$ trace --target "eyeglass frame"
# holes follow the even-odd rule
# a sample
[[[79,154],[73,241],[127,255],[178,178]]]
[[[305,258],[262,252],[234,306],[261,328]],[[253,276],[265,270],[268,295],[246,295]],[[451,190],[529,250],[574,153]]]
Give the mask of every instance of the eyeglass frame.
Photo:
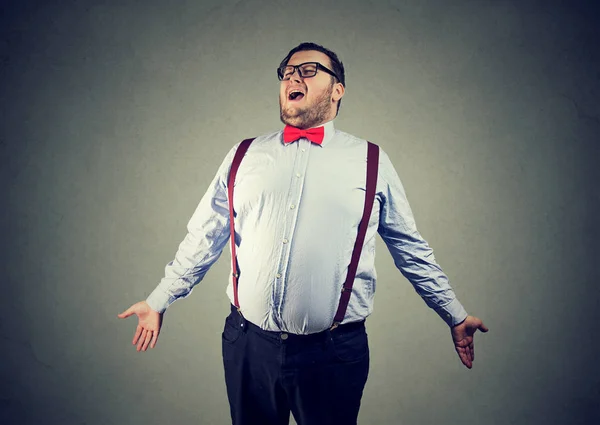
[[[340,82],[340,78],[331,70],[324,66],[320,63],[315,61],[308,61],[310,62],[305,62],[298,65],[285,65],[277,68],[277,74],[280,81],[284,80],[283,70],[288,67],[293,67],[293,71],[290,75],[290,79],[296,71],[301,78],[311,78],[317,75],[318,70],[322,70],[327,73],[336,78]],[[317,69],[314,75],[308,76],[306,77],[301,74],[300,67],[301,67],[307,64],[315,64]]]

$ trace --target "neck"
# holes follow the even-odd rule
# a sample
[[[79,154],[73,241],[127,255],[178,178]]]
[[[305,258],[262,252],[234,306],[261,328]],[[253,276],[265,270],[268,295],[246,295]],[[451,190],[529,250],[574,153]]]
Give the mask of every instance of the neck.
[[[301,125],[295,125],[291,122],[285,122],[285,124],[304,130],[308,130],[307,129],[319,127],[334,119],[335,115],[327,117],[321,120],[318,123],[306,125],[299,124]]]

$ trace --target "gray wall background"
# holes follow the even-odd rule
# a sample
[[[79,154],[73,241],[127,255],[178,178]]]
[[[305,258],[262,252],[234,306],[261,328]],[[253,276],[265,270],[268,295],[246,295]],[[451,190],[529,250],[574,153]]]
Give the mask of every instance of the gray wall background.
[[[368,319],[372,362],[360,416],[360,424],[591,424],[600,422],[600,372],[598,364],[598,182],[600,90],[598,10],[595,2],[537,1],[338,1],[210,1],[164,2],[3,2],[1,18],[0,172],[2,179],[0,334],[0,420],[4,424],[228,424],[229,418],[220,354],[220,335],[229,304],[224,292],[231,260],[227,250],[190,297],[168,309],[157,348],[141,354],[130,344],[137,319],[118,320],[115,315],[151,293],[185,233],[185,225],[227,151],[239,140],[279,129],[276,66],[290,48],[303,41],[316,41],[337,52],[347,67],[347,90],[336,127],[380,144],[390,156],[404,184],[419,227],[468,311],[484,320],[491,332],[476,335],[476,362],[470,372],[458,362],[446,325],[423,303],[397,269],[380,238],[377,247],[378,286],[374,314]]]

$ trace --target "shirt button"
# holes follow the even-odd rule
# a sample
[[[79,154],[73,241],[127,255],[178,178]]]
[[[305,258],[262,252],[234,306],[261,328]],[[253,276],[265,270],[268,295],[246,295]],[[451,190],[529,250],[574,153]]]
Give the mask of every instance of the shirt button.
[[[290,207],[290,209],[294,209],[295,207],[296,206],[292,204]]]
[[[302,175],[299,173],[297,173],[296,176],[299,177]]]
[[[280,336],[282,340],[286,340],[288,338],[288,334],[286,333],[282,333]]]
[[[278,272],[276,275],[277,278],[280,278],[281,276],[280,272],[279,274]]]
[[[300,149],[303,151],[301,152],[305,152],[305,148]]]
[[[288,239],[283,239],[283,243],[285,244],[288,243]]]

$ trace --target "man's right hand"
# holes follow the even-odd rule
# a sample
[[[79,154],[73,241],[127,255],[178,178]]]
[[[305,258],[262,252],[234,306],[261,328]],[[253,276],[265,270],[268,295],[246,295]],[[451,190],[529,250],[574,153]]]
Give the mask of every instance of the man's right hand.
[[[137,345],[137,351],[146,351],[149,344],[151,349],[156,346],[162,323],[163,314],[152,310],[145,300],[133,305],[117,316],[122,319],[124,319],[134,314],[136,314],[138,318],[138,323],[132,343],[133,345]]]

